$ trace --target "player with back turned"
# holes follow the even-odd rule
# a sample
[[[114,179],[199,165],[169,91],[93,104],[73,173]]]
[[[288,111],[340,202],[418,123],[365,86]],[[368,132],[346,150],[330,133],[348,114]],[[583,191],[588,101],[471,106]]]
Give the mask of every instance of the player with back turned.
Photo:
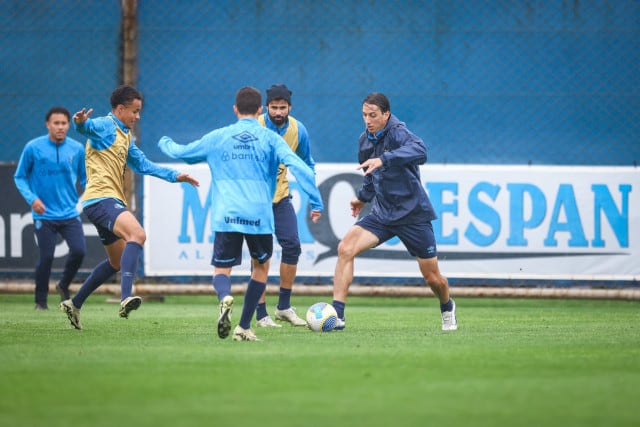
[[[241,264],[243,241],[247,243],[251,258],[251,276],[245,294],[240,320],[233,332],[233,340],[238,341],[259,341],[251,327],[251,321],[255,313],[258,302],[266,287],[270,259],[272,255],[274,226],[273,199],[279,165],[283,164],[289,168],[303,191],[309,195],[312,209],[310,216],[314,223],[320,218],[323,207],[321,196],[315,184],[315,173],[289,147],[282,137],[258,124],[258,117],[262,110],[262,97],[259,91],[251,87],[243,87],[237,92],[233,110],[238,120],[231,125],[209,132],[200,139],[185,145],[177,144],[167,136],[160,138],[159,145],[163,152],[173,158],[181,159],[189,163],[207,162],[211,173],[211,228],[215,235],[211,264],[214,266],[213,285],[219,300],[218,336],[224,339],[230,334],[232,302],[230,274],[233,267]]]

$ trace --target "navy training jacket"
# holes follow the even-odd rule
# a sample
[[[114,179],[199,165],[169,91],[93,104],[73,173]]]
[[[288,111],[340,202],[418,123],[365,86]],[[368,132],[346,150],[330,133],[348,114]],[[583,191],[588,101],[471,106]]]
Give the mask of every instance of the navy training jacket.
[[[377,139],[372,138],[366,130],[360,135],[358,158],[360,164],[369,159],[379,157],[384,165],[369,175],[365,175],[362,186],[357,193],[358,200],[372,203],[372,212],[383,224],[396,225],[422,223],[434,220],[437,216],[421,182],[419,166],[427,161],[427,151],[423,140],[408,130],[404,122],[399,121],[395,115],[391,114],[385,127],[378,134]]]

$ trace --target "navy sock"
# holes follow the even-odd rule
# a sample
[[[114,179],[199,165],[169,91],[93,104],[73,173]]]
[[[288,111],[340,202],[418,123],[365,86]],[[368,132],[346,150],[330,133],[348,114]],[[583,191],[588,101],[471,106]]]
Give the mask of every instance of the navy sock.
[[[335,309],[339,319],[344,319],[344,312],[346,303],[335,300],[333,300],[332,304]]]
[[[216,292],[219,302],[226,296],[231,294],[231,282],[229,277],[223,274],[218,274],[213,277],[213,286]]]
[[[139,258],[143,250],[142,246],[136,242],[128,241],[122,254],[121,259],[121,300],[125,299],[131,295]]]
[[[84,282],[79,290],[71,300],[76,308],[80,309],[84,302],[91,294],[94,291],[102,284],[114,275],[118,271],[111,266],[108,259],[106,259],[95,267],[89,276]]]
[[[254,314],[260,298],[266,289],[266,283],[259,282],[252,279],[249,282],[245,295],[241,317],[238,325],[244,329],[249,329],[251,324],[251,320]]]
[[[279,301],[277,307],[280,310],[284,310],[290,308],[290,298],[292,291],[291,289],[288,289],[280,287],[279,290]]]
[[[452,311],[453,309],[453,304],[451,299],[449,299],[447,303],[443,304],[440,304],[440,308],[441,312]]]
[[[269,315],[268,314],[266,307],[266,303],[260,303],[257,305],[256,314],[256,320],[259,320]]]

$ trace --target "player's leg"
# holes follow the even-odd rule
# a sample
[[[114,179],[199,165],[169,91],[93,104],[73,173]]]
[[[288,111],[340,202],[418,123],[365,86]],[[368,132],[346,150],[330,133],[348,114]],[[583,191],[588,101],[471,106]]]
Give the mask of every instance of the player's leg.
[[[122,261],[127,242],[114,232],[115,226],[119,218],[123,213],[127,213],[126,208],[115,199],[106,199],[85,207],[84,212],[96,228],[108,258],[97,265],[89,276],[84,282],[76,295],[71,300],[75,309],[80,309],[87,298],[101,285],[121,269]],[[135,309],[140,305],[141,301],[140,297],[134,297],[133,300],[127,301],[130,305],[121,303],[120,312],[122,317],[123,312],[128,315],[128,311]]]
[[[231,322],[234,300],[231,294],[231,285],[230,276],[232,267],[224,268],[215,267],[213,281],[213,285],[219,300],[219,310],[217,322],[217,329],[219,338],[225,339],[229,334],[231,327]]]
[[[275,231],[276,237],[282,249],[282,253],[280,267],[280,278],[279,297],[275,315],[276,319],[289,322],[294,326],[306,326],[306,321],[298,317],[291,305],[290,300],[297,271],[297,266],[301,252],[301,246],[298,234],[298,228],[296,215],[289,196],[274,206]]]
[[[437,257],[425,258],[416,257],[422,275],[426,282],[439,300],[441,304],[445,304],[450,300],[449,293],[448,281],[446,277],[442,275],[439,269]]]
[[[246,240],[252,260],[252,269],[251,278],[248,284],[243,305],[243,308],[239,324],[234,330],[233,339],[239,341],[259,341],[251,329],[251,320],[253,317],[259,300],[265,289],[268,276],[269,266],[269,261],[272,255],[273,245],[273,237],[269,234],[259,235],[245,235]]]
[[[344,313],[348,291],[353,279],[355,257],[366,250],[377,246],[381,240],[378,236],[368,229],[368,225],[362,222],[369,218],[366,217],[350,229],[338,245],[338,257],[335,268],[333,284],[333,300],[332,304],[336,310],[339,319],[337,329],[344,329],[344,322],[345,318]],[[363,229],[363,225],[367,227]]]
[[[123,301],[130,297],[132,293],[133,284],[138,265],[138,261],[143,250],[143,245],[146,240],[146,235],[145,231],[134,215],[130,212],[125,210],[118,215],[113,226],[113,233],[120,237],[126,242],[125,247],[122,253],[120,262],[121,280],[121,300]]]
[[[231,326],[231,319],[234,300],[231,294],[231,286],[230,275],[233,267],[241,264],[242,256],[243,235],[241,233],[227,232],[216,232],[214,242],[213,253],[211,263],[214,267],[213,286],[219,301],[219,313],[217,321],[217,329],[219,338],[225,339],[229,334]]]
[[[61,297],[62,301],[69,299],[69,286],[81,265],[86,252],[86,243],[81,220],[79,216],[65,221],[60,224],[59,232],[69,247],[69,253],[66,260],[62,276],[56,287]]]
[[[426,223],[406,225],[396,227],[395,231],[411,255],[416,257],[420,271],[423,277],[440,302],[440,308],[442,319],[442,330],[453,330],[457,329],[457,323],[455,315],[455,302],[450,298],[448,282],[447,278],[440,272],[438,263],[436,242],[431,222]]]
[[[233,267],[240,265],[242,261],[242,248],[244,240],[242,233],[232,232],[216,232],[214,237],[213,250],[211,265],[214,266],[214,273],[211,281],[219,301],[221,301],[227,296],[231,294],[231,286],[230,275]]]
[[[106,252],[108,257],[97,265],[83,283],[78,291],[71,300],[76,309],[80,309],[86,300],[95,290],[119,271],[119,264],[122,253],[124,250],[125,242],[105,229],[98,228],[98,232],[101,238],[108,233],[111,237],[105,242],[111,242],[104,246]]]
[[[114,199],[106,199],[84,207],[83,211],[96,229],[107,254],[107,258],[98,264],[84,282],[74,297],[61,303],[60,307],[67,315],[72,325],[80,330],[80,309],[88,297],[100,286],[120,270],[121,257],[124,250],[125,242],[112,232],[112,225],[119,214],[125,210],[124,206],[119,203]]]
[[[442,330],[457,330],[456,306],[454,300],[450,297],[448,281],[446,277],[440,273],[437,257],[430,258],[417,258],[420,270],[425,280],[439,300],[440,304],[440,309],[442,320]]]
[[[57,239],[57,233],[52,222],[45,220],[34,220],[34,230],[37,241],[39,253],[39,257],[35,269],[35,309],[47,309],[48,290],[51,271]]]

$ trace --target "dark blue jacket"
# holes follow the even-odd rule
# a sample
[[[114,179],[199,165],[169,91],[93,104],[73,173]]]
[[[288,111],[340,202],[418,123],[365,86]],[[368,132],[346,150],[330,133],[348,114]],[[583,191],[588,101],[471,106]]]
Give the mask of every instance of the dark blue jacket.
[[[383,166],[375,170],[372,174],[364,176],[363,184],[357,193],[358,200],[372,203],[372,212],[383,224],[394,225],[422,223],[438,218],[421,182],[419,166],[427,161],[427,150],[423,141],[407,129],[406,125],[395,116],[391,114],[386,126],[379,132],[376,139],[365,130],[359,138],[358,162],[361,164],[368,159],[378,157],[382,160]]]

